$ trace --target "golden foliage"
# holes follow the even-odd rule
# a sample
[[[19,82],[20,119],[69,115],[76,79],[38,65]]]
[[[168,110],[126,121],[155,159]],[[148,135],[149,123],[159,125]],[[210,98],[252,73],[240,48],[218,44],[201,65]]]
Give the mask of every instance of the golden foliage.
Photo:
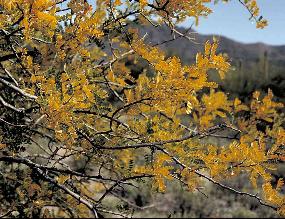
[[[200,17],[204,17],[213,12],[206,6],[211,0],[114,1],[98,0],[95,5],[83,0],[60,1],[56,0],[0,0],[0,27],[4,33],[17,33],[10,49],[16,61],[5,60],[3,65],[16,75],[20,82],[17,92],[29,97],[33,94],[36,98],[25,101],[13,100],[15,107],[10,104],[3,104],[5,109],[24,113],[16,108],[37,105],[36,110],[26,117],[31,119],[31,124],[5,123],[11,126],[30,127],[31,138],[44,132],[43,138],[47,138],[54,143],[53,147],[48,146],[46,154],[50,155],[44,165],[32,166],[35,159],[27,161],[28,157],[22,157],[22,152],[15,149],[7,137],[1,137],[0,149],[6,152],[10,159],[22,159],[25,165],[43,177],[40,181],[45,181],[62,191],[52,190],[49,186],[33,182],[32,174],[28,174],[16,191],[20,201],[31,200],[27,197],[36,197],[33,203],[39,208],[49,204],[58,204],[51,197],[55,195],[65,200],[69,204],[65,208],[59,205],[65,217],[71,209],[78,215],[88,217],[88,213],[92,205],[101,208],[102,200],[111,192],[114,187],[124,185],[126,178],[133,179],[147,177],[153,177],[153,186],[161,192],[166,191],[168,182],[178,179],[188,186],[189,190],[193,191],[201,185],[201,176],[211,181],[229,178],[247,172],[248,179],[255,188],[262,190],[265,201],[274,205],[283,214],[285,201],[282,193],[283,179],[278,180],[276,190],[271,186],[272,174],[278,161],[284,161],[285,132],[283,127],[284,117],[280,112],[284,105],[275,101],[271,89],[265,97],[259,92],[255,92],[250,103],[244,103],[238,98],[232,100],[223,92],[218,90],[218,85],[207,78],[212,71],[217,71],[222,80],[231,66],[226,55],[216,53],[219,42],[215,39],[205,42],[204,51],[197,54],[195,62],[190,65],[183,65],[180,58],[175,56],[168,57],[158,47],[146,42],[139,34],[138,28],[124,28],[133,21],[131,15],[152,23],[152,18],[157,17],[158,24],[165,23],[174,32],[175,25],[190,17],[194,18],[197,26]],[[86,162],[97,175],[92,178],[85,168],[83,173],[74,171],[64,162],[71,157],[76,161],[85,156]],[[259,16],[259,9],[255,0],[242,1],[257,22],[257,28],[263,28],[267,22]],[[221,145],[207,142],[208,137],[226,138],[229,143]],[[135,79],[131,63],[138,69],[141,62],[148,63]],[[31,55],[30,46],[41,55],[35,56]],[[248,117],[243,118],[242,113],[247,113]],[[226,129],[226,136],[220,134]],[[265,128],[259,128],[264,122]]]

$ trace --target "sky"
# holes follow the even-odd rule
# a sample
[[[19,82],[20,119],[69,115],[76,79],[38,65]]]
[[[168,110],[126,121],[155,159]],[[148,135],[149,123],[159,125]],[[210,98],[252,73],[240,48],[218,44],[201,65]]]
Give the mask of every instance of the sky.
[[[264,30],[254,28],[256,24],[248,20],[250,16],[247,10],[236,0],[233,0],[228,3],[220,3],[216,5],[211,4],[210,8],[211,7],[214,11],[207,19],[201,18],[199,26],[193,28],[198,32],[204,34],[212,34],[225,36],[234,40],[245,43],[251,43],[260,42],[272,45],[285,45],[285,0],[257,0],[260,7],[260,11],[262,16],[268,20],[269,24]],[[192,20],[189,20],[185,22],[184,21],[183,26],[188,26],[192,24]]]

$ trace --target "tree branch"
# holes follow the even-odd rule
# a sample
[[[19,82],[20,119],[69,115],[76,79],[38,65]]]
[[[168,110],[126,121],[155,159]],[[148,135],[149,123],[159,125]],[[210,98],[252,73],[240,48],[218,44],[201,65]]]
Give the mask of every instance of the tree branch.
[[[37,96],[32,95],[27,93],[18,87],[5,80],[2,78],[0,78],[0,82],[5,85],[14,90],[22,95],[31,99],[37,99]]]

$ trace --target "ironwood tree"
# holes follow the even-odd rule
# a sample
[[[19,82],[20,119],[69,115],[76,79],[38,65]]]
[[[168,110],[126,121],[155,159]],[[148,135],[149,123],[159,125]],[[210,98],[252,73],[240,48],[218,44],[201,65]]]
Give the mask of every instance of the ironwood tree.
[[[206,180],[225,190],[254,199],[284,215],[285,211],[285,199],[282,193],[283,179],[273,184],[274,169],[285,160],[284,151],[285,138],[283,104],[275,101],[271,91],[264,95],[257,91],[253,93],[250,103],[243,103],[238,98],[232,99],[219,90],[218,84],[208,80],[208,75],[217,72],[223,79],[230,67],[230,62],[226,55],[217,53],[218,40],[206,41],[204,51],[196,54],[196,61],[190,65],[182,65],[179,57],[168,57],[158,47],[181,37],[194,42],[191,32],[180,32],[175,26],[190,17],[197,26],[201,17],[206,17],[213,11],[207,6],[211,1],[220,5],[220,1],[202,0],[99,0],[95,1],[79,0],[0,0],[0,7],[0,161],[1,165],[0,178],[0,211],[3,216],[79,217],[130,216],[136,206],[121,195],[126,187],[137,187],[137,181],[148,180],[152,182],[152,192],[164,192],[171,181],[179,181],[185,188],[185,192],[199,190]],[[139,34],[140,25],[167,26],[171,34],[169,40],[155,44],[147,41],[148,36]],[[264,28],[268,23],[260,15],[256,0],[237,0],[245,9],[258,28]],[[222,183],[243,173],[259,193],[254,194],[238,190]],[[126,210],[110,208],[104,201],[112,195],[130,207]],[[217,146],[208,139],[223,138],[226,143]],[[142,62],[147,63],[147,68],[141,70]],[[141,69],[135,75],[133,69]],[[58,209],[57,215],[50,210]],[[78,167],[73,164],[77,162],[82,164]]]

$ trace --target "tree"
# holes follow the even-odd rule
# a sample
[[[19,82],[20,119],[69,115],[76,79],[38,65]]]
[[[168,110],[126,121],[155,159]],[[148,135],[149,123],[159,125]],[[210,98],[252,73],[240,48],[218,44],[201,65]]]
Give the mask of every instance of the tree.
[[[147,179],[153,181],[153,191],[163,192],[170,181],[177,180],[190,191],[196,190],[207,180],[226,190],[255,199],[259,202],[284,214],[284,197],[281,193],[284,179],[279,179],[276,185],[272,181],[274,168],[284,160],[285,131],[282,110],[283,104],[275,102],[271,90],[265,96],[256,91],[249,104],[243,103],[238,99],[230,100],[225,93],[218,90],[218,85],[206,79],[212,71],[217,71],[222,79],[230,67],[229,61],[225,55],[216,53],[219,41],[206,42],[204,52],[197,54],[195,63],[183,67],[178,56],[166,58],[158,45],[144,42],[148,35],[141,37],[138,32],[139,25],[167,25],[173,36],[169,41],[182,37],[194,41],[188,33],[182,33],[174,27],[189,17],[194,18],[197,26],[200,18],[212,13],[207,4],[211,0],[162,0],[158,1],[138,0],[93,0],[1,0],[0,5],[0,35],[1,50],[0,99],[1,191],[1,213],[5,216],[51,216],[51,209],[58,209],[58,216],[79,217],[96,217],[124,214],[118,210],[109,208],[104,199],[114,195],[128,204],[130,209],[134,206],[122,197],[125,186],[136,186],[136,182]],[[221,182],[240,174],[246,174],[253,185],[260,190],[259,196],[231,188]],[[268,23],[260,16],[256,0],[239,0],[255,21],[257,28],[263,28]],[[149,67],[135,75],[127,62],[131,63],[134,68],[142,62],[146,62]],[[216,145],[206,140],[210,137],[227,139],[225,145]],[[81,163],[76,168],[74,162]]]

